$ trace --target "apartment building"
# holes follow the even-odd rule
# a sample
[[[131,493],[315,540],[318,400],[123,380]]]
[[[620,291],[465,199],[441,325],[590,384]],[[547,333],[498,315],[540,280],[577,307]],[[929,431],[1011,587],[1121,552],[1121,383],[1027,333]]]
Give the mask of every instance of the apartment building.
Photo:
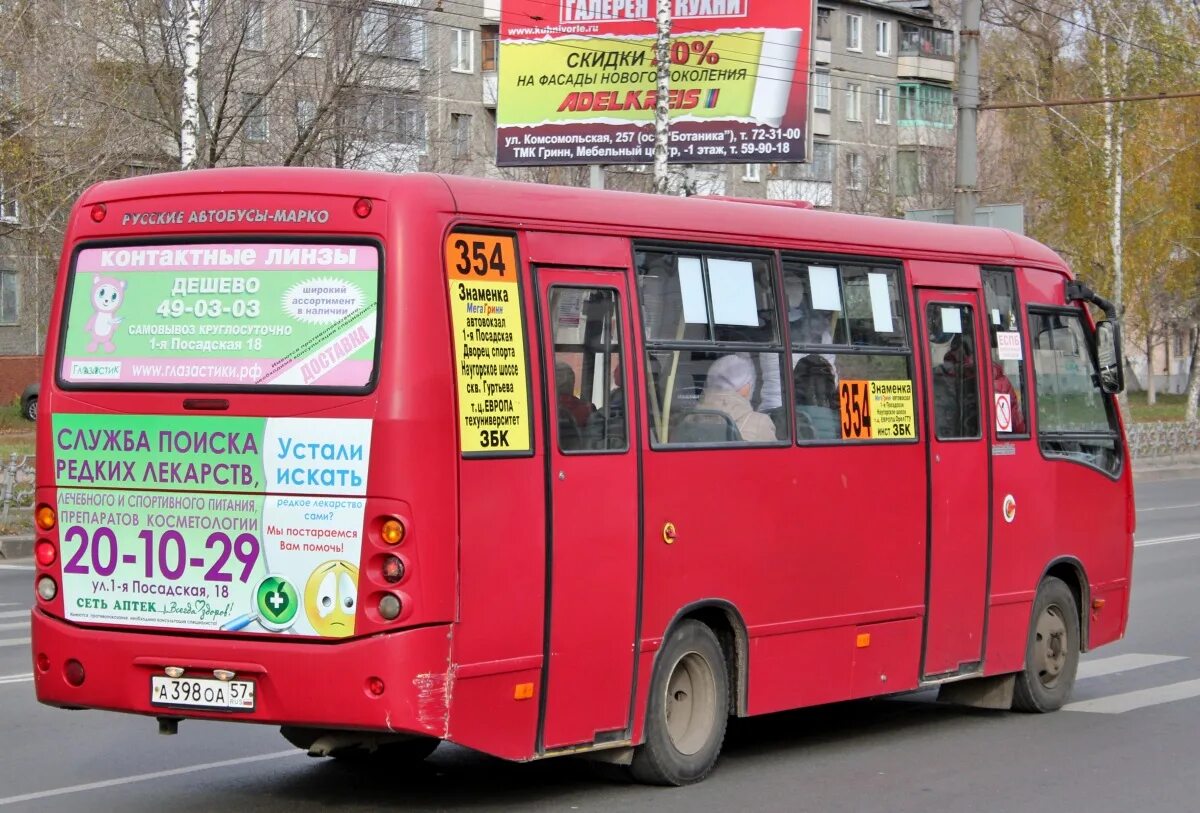
[[[578,185],[591,182],[590,167],[496,168],[494,158],[502,0],[203,0],[196,166],[280,164],[334,166],[396,172],[430,170]],[[66,205],[93,180],[179,168],[187,0],[130,0],[97,15],[69,0],[6,0],[0,7],[0,360],[40,353]],[[954,36],[932,11],[931,0],[819,0],[813,10],[812,161],[805,164],[694,165],[672,168],[673,189],[685,193],[807,200],[822,208],[890,215],[948,204],[952,190]],[[649,191],[652,178],[648,166],[604,166],[599,171],[607,188]]]

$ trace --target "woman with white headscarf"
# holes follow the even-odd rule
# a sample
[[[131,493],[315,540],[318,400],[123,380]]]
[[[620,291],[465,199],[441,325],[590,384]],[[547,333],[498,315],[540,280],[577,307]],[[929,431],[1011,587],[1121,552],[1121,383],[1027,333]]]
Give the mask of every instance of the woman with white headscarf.
[[[717,410],[729,416],[736,426],[743,440],[750,442],[770,442],[776,440],[774,423],[767,415],[755,411],[750,401],[750,397],[755,385],[755,372],[753,363],[746,357],[739,355],[727,355],[718,359],[709,367],[703,393],[697,405],[700,409]]]

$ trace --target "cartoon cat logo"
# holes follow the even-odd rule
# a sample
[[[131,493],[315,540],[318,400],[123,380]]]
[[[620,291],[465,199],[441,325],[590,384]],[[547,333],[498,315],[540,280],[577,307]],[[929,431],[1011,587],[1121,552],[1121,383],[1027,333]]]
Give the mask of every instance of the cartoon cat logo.
[[[86,324],[85,330],[91,334],[92,340],[87,347],[87,352],[96,352],[98,347],[102,346],[106,352],[113,352],[115,348],[112,339],[116,330],[116,325],[124,321],[114,315],[124,299],[125,282],[96,274],[93,281],[92,294],[93,314]]]

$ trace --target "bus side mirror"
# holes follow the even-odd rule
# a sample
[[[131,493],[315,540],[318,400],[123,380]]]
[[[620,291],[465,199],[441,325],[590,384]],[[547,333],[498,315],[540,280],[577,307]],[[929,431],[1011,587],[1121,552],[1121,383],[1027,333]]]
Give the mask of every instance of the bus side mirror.
[[[1120,393],[1124,388],[1123,360],[1120,324],[1115,320],[1105,320],[1098,323],[1096,329],[1096,348],[1099,373],[1099,385],[1103,392],[1110,394]]]

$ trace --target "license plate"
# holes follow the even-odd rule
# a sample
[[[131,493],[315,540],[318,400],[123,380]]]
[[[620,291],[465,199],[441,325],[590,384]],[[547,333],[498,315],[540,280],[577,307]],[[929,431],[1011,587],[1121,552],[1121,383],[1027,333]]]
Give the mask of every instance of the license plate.
[[[251,681],[224,681],[200,678],[152,676],[150,704],[158,706],[187,707],[237,711],[253,711],[255,707],[255,684]]]

